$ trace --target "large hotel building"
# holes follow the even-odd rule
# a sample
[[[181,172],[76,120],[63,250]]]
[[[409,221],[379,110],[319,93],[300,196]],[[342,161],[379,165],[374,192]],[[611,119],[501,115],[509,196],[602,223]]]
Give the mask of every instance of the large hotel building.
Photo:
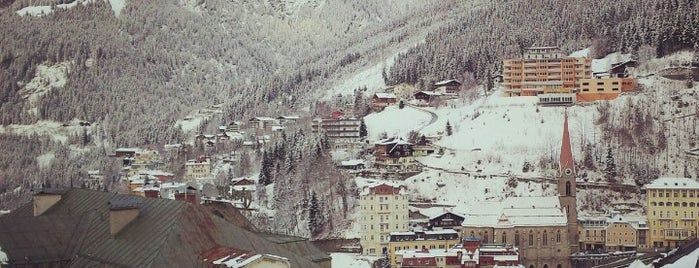
[[[677,247],[690,237],[696,236],[699,228],[699,182],[689,178],[660,178],[642,187],[646,191],[647,207],[647,214],[650,227],[650,242],[652,246],[656,248],[671,247]]]
[[[508,59],[503,60],[503,79],[506,96],[534,96],[546,93],[573,93],[573,89],[580,88],[582,79],[591,78],[592,76],[591,64],[592,60],[584,57],[574,57],[564,56],[562,52],[556,47],[531,47],[526,50],[522,58]]]

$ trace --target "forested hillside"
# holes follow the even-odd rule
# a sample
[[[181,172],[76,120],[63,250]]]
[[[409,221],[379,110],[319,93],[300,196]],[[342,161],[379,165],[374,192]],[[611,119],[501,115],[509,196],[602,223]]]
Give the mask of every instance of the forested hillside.
[[[215,123],[225,124],[255,116],[290,112],[297,113],[310,105],[335,79],[377,59],[424,27],[432,24],[432,18],[413,19],[415,14],[450,4],[415,1],[228,1],[218,0],[196,1],[149,1],[127,4],[117,17],[106,1],[85,1],[64,10],[55,5],[73,1],[18,1],[3,1],[0,7],[0,21],[3,25],[0,37],[3,48],[0,52],[0,122],[5,128],[1,142],[6,151],[0,171],[0,190],[4,193],[17,188],[16,194],[0,194],[1,207],[11,207],[17,204],[15,198],[44,183],[68,185],[71,179],[78,181],[91,169],[99,169],[111,176],[120,170],[107,156],[114,148],[132,146],[157,148],[167,143],[191,142],[176,122],[194,110],[216,104],[223,104],[224,114]],[[76,119],[94,123],[61,142],[24,132],[13,132],[9,126],[33,126],[38,122],[68,122]],[[35,95],[26,85],[36,82],[39,66],[48,70],[60,64],[65,83],[58,86],[47,82],[47,90]],[[28,7],[48,5],[53,12],[20,16],[16,11]],[[46,163],[37,163],[42,155]],[[252,163],[255,171],[260,163]]]

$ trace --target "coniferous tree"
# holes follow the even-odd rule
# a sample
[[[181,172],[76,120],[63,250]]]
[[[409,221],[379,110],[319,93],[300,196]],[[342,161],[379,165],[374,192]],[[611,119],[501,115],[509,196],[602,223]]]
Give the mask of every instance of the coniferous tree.
[[[451,136],[452,134],[452,127],[449,121],[447,121],[445,129],[446,133],[447,136]]]
[[[368,132],[367,127],[365,123],[363,118],[362,118],[360,123],[359,134],[360,138],[363,139],[367,137],[368,136]]]
[[[272,165],[271,156],[265,151],[263,155],[262,166],[260,171],[258,183],[265,185],[268,185],[272,183]]]
[[[308,228],[312,235],[316,235],[320,232],[322,227],[320,217],[321,216],[319,203],[315,193],[315,191],[311,191],[311,197],[309,202],[308,215]]]
[[[616,167],[615,160],[612,153],[612,148],[608,146],[607,154],[605,162],[606,162],[605,175],[606,178],[611,181],[615,179],[617,175],[617,171]]]

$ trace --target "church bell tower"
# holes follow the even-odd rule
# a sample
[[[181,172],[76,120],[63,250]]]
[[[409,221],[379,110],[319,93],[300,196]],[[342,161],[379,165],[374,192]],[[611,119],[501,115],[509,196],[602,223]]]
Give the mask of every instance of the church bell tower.
[[[579,242],[576,197],[576,174],[575,165],[572,153],[569,130],[568,129],[568,116],[566,110],[564,120],[562,142],[559,162],[558,189],[559,201],[562,209],[566,212],[567,218],[567,226],[568,240],[570,247],[571,253],[579,252]]]

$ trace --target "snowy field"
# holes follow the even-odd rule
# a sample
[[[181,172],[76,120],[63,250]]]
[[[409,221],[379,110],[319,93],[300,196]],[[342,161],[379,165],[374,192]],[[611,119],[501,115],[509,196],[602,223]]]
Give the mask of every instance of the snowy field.
[[[416,130],[430,122],[431,117],[429,113],[407,106],[400,110],[396,104],[388,107],[380,113],[373,113],[364,117],[365,123],[367,125],[368,137],[369,141],[375,141],[380,139],[381,134],[385,132],[389,137],[398,136],[405,138],[411,130]]]
[[[47,15],[53,12],[53,8],[50,6],[28,6],[16,11],[19,16],[40,16]],[[108,0],[115,15],[118,16],[126,4],[126,0]],[[56,5],[56,8],[61,9],[69,9],[75,6],[80,3],[84,5],[96,1],[94,0],[77,0],[73,2],[66,4],[60,4]]]

